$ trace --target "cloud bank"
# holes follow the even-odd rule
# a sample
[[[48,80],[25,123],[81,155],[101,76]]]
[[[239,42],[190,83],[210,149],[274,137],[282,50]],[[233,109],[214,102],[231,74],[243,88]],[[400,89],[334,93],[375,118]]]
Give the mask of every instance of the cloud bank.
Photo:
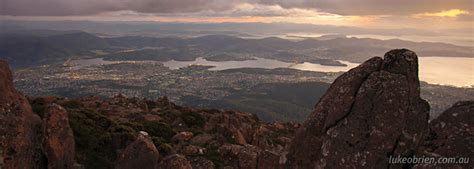
[[[411,15],[421,13],[430,13],[453,9],[458,9],[472,13],[473,4],[472,0],[383,0],[353,0],[349,1],[345,0],[0,0],[0,15],[19,16],[74,16],[95,15],[108,12],[127,11],[157,15],[165,15],[189,13],[203,13],[207,15],[236,15],[252,15],[263,16],[288,15],[298,12],[309,12],[328,13],[340,15],[352,15],[356,16],[371,15]]]

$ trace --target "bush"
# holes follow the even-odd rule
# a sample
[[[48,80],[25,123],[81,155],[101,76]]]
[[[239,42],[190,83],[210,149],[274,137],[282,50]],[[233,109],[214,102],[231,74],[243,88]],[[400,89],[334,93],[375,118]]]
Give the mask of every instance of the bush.
[[[108,127],[113,124],[109,119],[102,115],[97,112],[88,110],[83,110],[79,111],[69,111],[69,119],[70,125],[73,131],[75,140],[76,148],[76,160],[80,163],[84,164],[86,168],[113,168],[113,162],[116,157],[116,153],[115,148],[113,142],[113,133],[108,130]],[[104,123],[108,124],[110,125],[104,125]]]
[[[209,146],[208,148],[207,146],[207,151],[205,152],[204,157],[212,161],[216,167],[217,168],[221,168],[219,167],[223,166],[223,161],[218,151],[218,147],[214,146]]]
[[[127,123],[122,123],[120,124],[131,128],[137,131],[143,130],[144,126],[142,124],[135,122],[125,122]]]
[[[44,115],[46,108],[46,102],[44,98],[37,98],[33,100],[30,102],[31,108],[32,106],[32,111],[37,114],[42,118],[44,117]]]
[[[130,127],[123,125],[117,125],[109,129],[110,132],[114,132],[118,133],[129,132],[131,133],[135,131]]]
[[[147,132],[152,136],[157,137],[161,137],[167,140],[168,141],[176,134],[173,130],[171,126],[165,123],[154,121],[146,121],[141,123],[143,126],[143,130]]]
[[[167,143],[165,143],[161,144],[159,147],[158,145],[158,151],[160,152],[160,156],[161,154],[165,156],[173,153],[173,149],[171,145]]]
[[[63,107],[67,109],[77,109],[81,108],[81,103],[79,101],[73,100],[68,100],[70,101],[65,101],[59,104]]]
[[[186,112],[181,115],[182,120],[185,122],[188,127],[194,127],[192,126],[202,127],[205,123],[205,118],[203,117],[199,114],[195,112]]]

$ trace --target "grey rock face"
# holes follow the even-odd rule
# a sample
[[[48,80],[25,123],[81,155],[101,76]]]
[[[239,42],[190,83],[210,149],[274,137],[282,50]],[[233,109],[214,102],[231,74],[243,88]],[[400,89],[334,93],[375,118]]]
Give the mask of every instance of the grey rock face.
[[[428,122],[429,104],[419,97],[419,88],[417,56],[414,52],[404,49],[390,51],[384,55],[384,59],[375,57],[340,76],[331,86],[317,104],[314,111],[298,131],[291,144],[286,166],[290,168],[400,168],[403,166],[396,166],[388,164],[388,156],[406,156],[413,155],[422,137]]]
[[[471,161],[474,159],[474,101],[462,101],[456,103],[450,108],[445,111],[437,118],[432,121],[429,125],[428,135],[421,146],[418,151],[417,156],[423,156],[439,158],[449,157],[464,158],[469,158],[469,163],[465,164],[418,164],[413,167],[417,169],[440,168],[438,169],[447,168],[474,168],[474,162]]]

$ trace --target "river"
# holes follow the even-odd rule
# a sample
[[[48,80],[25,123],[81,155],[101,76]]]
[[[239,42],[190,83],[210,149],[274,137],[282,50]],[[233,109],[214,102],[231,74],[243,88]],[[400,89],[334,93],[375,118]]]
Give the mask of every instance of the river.
[[[420,80],[433,84],[450,85],[460,87],[474,87],[474,58],[452,57],[419,57],[419,74]],[[171,69],[177,69],[191,65],[204,65],[215,66],[209,70],[217,71],[221,70],[241,68],[263,68],[267,69],[282,68],[289,68],[306,71],[327,72],[334,72],[347,71],[360,64],[339,60],[342,63],[346,64],[348,66],[330,66],[317,64],[306,62],[298,64],[279,61],[277,60],[260,58],[256,58],[256,60],[234,61],[221,61],[217,62],[213,61],[209,61],[200,57],[193,61],[177,61],[173,60],[165,62],[162,62],[165,66]],[[110,61],[105,61],[100,58],[79,60],[74,61],[74,69],[100,64],[106,64],[117,63]]]

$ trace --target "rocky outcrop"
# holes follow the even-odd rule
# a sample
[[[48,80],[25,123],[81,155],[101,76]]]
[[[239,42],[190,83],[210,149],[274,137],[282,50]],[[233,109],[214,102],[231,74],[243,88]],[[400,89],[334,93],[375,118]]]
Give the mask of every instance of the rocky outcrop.
[[[44,142],[43,140],[45,154],[48,160],[48,168],[60,168],[64,169],[73,168],[74,163],[75,147],[74,138],[72,130],[69,125],[69,121],[67,111],[59,105],[55,104],[50,104],[46,109],[43,120],[44,136]]]
[[[474,159],[474,101],[463,101],[455,104],[430,123],[429,129],[429,133],[422,145],[417,156],[433,157],[437,159],[440,158],[453,157],[458,158],[455,160],[462,160],[459,158],[469,158],[470,163],[466,164],[460,163],[462,164],[419,164],[414,167],[419,169],[423,168],[474,168],[474,164],[471,159]],[[459,163],[464,161],[455,161]]]
[[[385,54],[384,59],[377,57],[372,58],[359,66],[345,73],[335,80],[326,93],[317,104],[314,111],[303,125],[297,132],[291,144],[288,156],[287,167],[294,168],[399,168],[403,167],[388,164],[388,156],[408,156],[413,155],[421,139],[428,120],[429,104],[419,97],[419,88],[417,56],[414,52],[404,49],[399,50],[393,50]]]
[[[160,158],[159,153],[153,142],[149,136],[148,133],[141,131],[138,136],[137,139],[125,148],[118,158],[116,166],[117,169],[157,169],[159,166]]]
[[[212,109],[199,109],[177,106],[164,97],[156,100],[149,100],[141,98],[131,98],[119,95],[111,98],[87,97],[70,99],[62,98],[31,98],[32,104],[39,110],[43,106],[52,102],[60,105],[68,111],[70,123],[77,141],[76,158],[77,162],[88,168],[136,168],[141,165],[164,167],[163,165],[175,165],[174,160],[183,161],[182,158],[170,159],[165,163],[163,158],[151,158],[151,156],[166,157],[176,154],[183,156],[190,165],[196,168],[221,168],[227,166],[248,166],[247,163],[253,163],[253,167],[270,165],[280,165],[289,143],[299,125],[292,123],[283,123],[279,122],[271,124],[260,121],[256,116],[249,113],[234,111],[224,111]],[[219,149],[224,145],[231,145],[239,147],[240,154],[229,160],[227,153],[220,153]],[[140,131],[145,131],[150,135],[138,140],[135,135]],[[240,162],[232,161],[241,158]],[[139,156],[132,154],[141,152]]]
[[[1,157],[0,168],[60,168],[64,169],[73,168],[74,163],[75,147],[73,133],[69,125],[68,112],[57,104],[46,105],[54,101],[51,97],[45,97],[42,101],[42,106],[46,106],[46,108],[42,107],[41,113],[43,120],[37,114],[33,112],[31,106],[26,98],[14,88],[12,74],[6,62],[0,61],[0,147]]]
[[[40,139],[41,119],[37,115],[33,113],[27,99],[14,88],[12,74],[6,62],[0,60],[0,151],[1,155],[0,159],[0,168],[12,169],[21,168],[45,168],[46,162],[44,155],[41,151],[41,137]]]

